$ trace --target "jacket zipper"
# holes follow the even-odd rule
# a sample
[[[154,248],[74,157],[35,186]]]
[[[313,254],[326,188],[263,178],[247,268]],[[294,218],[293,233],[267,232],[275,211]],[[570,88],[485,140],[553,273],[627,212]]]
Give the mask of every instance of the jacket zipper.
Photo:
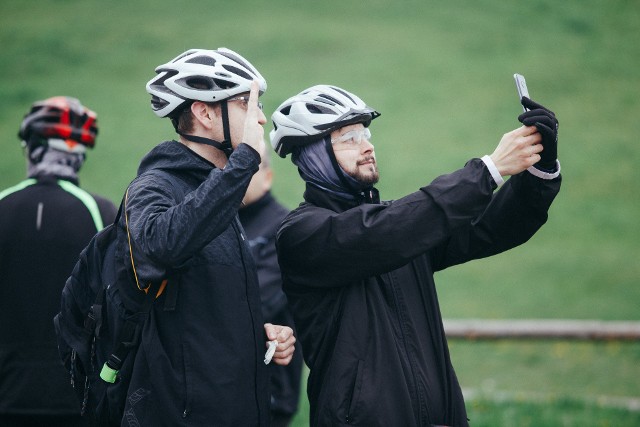
[[[234,230],[239,241],[239,247],[241,260],[245,276],[245,292],[247,305],[251,320],[252,326],[255,322],[255,320],[251,309],[251,305],[248,286],[247,285],[249,277],[245,260],[244,251],[249,249],[243,232],[243,228],[240,221],[237,213],[232,223]],[[260,399],[258,395],[258,389],[256,388],[255,394],[256,404],[259,414],[257,419],[262,419]],[[257,364],[261,362],[260,355],[256,355]],[[256,368],[256,385],[259,369],[259,364]],[[259,338],[254,333],[254,340],[257,344]]]
[[[418,425],[422,425],[423,420],[422,419],[421,402],[419,384],[418,380],[416,376],[415,359],[413,355],[409,351],[407,345],[405,321],[404,321],[402,313],[399,306],[399,300],[396,287],[396,282],[393,272],[387,273],[389,278],[392,292],[394,299],[395,313],[398,320],[402,336],[403,346],[409,362],[411,371],[411,375],[413,382],[415,396],[413,396],[414,406],[418,412]]]

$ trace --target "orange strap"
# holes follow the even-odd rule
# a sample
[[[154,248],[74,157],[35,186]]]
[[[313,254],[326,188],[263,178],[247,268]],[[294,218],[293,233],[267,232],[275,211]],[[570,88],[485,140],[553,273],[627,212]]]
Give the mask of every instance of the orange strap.
[[[133,271],[136,282],[138,289],[147,293],[151,285],[151,282],[144,288],[141,287],[138,278],[133,257],[133,253],[129,228],[127,209],[127,204],[129,188],[128,187],[125,196],[125,204],[124,208],[126,228],[130,253],[130,257]],[[155,298],[157,299],[164,291],[167,284],[167,279],[164,279],[161,284]]]

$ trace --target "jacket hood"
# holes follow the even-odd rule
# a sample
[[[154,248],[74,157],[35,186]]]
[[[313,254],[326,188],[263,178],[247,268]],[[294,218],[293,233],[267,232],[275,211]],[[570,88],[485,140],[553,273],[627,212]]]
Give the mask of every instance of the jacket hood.
[[[174,140],[161,143],[144,156],[140,163],[138,170],[138,176],[152,169],[161,169],[167,171],[172,171],[190,175],[203,180],[215,167],[215,165],[197,154],[184,145]]]
[[[363,204],[384,204],[380,199],[379,192],[375,187],[353,200],[343,198],[328,191],[319,188],[308,182],[303,196],[306,202],[311,203],[317,206],[333,210],[335,212],[341,212]]]

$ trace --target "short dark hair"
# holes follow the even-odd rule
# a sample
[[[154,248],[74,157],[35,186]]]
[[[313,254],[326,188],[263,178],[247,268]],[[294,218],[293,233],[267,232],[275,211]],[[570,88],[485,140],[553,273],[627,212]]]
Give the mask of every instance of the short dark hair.
[[[179,112],[175,118],[175,123],[176,131],[181,134],[190,134],[193,130],[193,114],[191,111],[191,102]]]
[[[196,101],[193,101],[184,106],[178,114],[172,119],[177,132],[187,134],[191,133],[193,130],[193,123],[194,118],[193,114],[191,110],[191,105]],[[204,102],[209,106],[215,108],[220,103],[218,102],[214,103]]]
[[[185,133],[187,134],[193,131],[193,115],[191,112],[191,106],[195,100],[191,100],[193,101],[186,103],[180,111],[175,117],[174,126],[178,133]],[[197,89],[210,89],[210,87],[207,80],[193,80],[189,82],[191,86]],[[207,103],[209,105],[215,105],[212,103]]]

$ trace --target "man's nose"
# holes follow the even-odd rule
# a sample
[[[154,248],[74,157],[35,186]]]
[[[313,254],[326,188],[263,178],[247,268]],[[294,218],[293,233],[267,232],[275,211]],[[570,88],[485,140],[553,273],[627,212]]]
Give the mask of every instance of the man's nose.
[[[361,152],[364,153],[370,152],[374,151],[374,146],[370,141],[369,139],[363,137],[360,144]]]
[[[263,111],[261,110],[259,110],[259,116],[258,120],[259,124],[263,125],[267,123],[267,119]]]

